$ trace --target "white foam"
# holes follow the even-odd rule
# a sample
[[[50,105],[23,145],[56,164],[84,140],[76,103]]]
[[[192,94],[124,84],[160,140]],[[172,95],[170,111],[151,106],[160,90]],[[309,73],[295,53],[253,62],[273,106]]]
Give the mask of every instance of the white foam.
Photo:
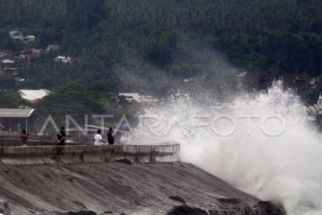
[[[284,90],[279,81],[266,91],[257,93],[241,95],[235,98],[231,104],[221,104],[226,108],[211,107],[215,102],[205,98],[202,104],[189,97],[172,98],[160,107],[150,108],[145,111],[143,126],[138,127],[129,142],[140,142],[144,139],[146,143],[155,143],[169,141],[182,143],[180,157],[182,161],[192,163],[217,176],[231,183],[237,187],[264,200],[277,201],[282,202],[288,213],[292,215],[311,215],[322,214],[322,136],[312,124],[306,120],[306,114],[298,97],[291,90]],[[215,128],[196,126],[196,121],[209,123]],[[157,127],[157,118],[152,116],[158,116],[162,119]],[[235,128],[231,135],[218,135],[230,133]],[[165,135],[166,130],[170,131]]]

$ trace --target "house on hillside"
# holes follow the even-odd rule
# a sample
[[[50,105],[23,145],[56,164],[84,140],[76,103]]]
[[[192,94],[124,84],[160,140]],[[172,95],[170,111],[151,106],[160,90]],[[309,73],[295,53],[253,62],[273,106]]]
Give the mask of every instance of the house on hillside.
[[[138,93],[119,93],[118,96],[117,101],[119,102],[123,100],[127,101],[129,103],[135,102],[143,104],[142,103],[150,104],[158,102],[158,99],[154,98],[153,96],[147,95],[141,95]]]
[[[36,38],[36,36],[32,35],[28,35],[24,38],[23,42],[26,44],[35,42]]]
[[[15,79],[13,79],[17,82],[21,82],[20,83],[25,81],[25,78],[19,77],[15,77]]]
[[[8,70],[16,70],[16,62],[14,58],[6,57],[7,58],[3,58],[1,61],[1,63],[0,68],[5,71]]]
[[[22,50],[20,55],[19,58],[24,59],[26,58],[29,59],[39,58],[41,56],[42,50],[40,49],[31,48],[27,48]]]
[[[55,44],[51,44],[47,46],[45,50],[46,53],[49,53],[59,51],[61,47],[59,46],[61,45]]]
[[[9,58],[2,60],[2,64],[15,64],[15,61],[11,59],[7,59]]]
[[[71,63],[71,57],[65,56],[58,56],[54,58],[55,62],[60,63]]]
[[[37,37],[33,35],[29,35],[25,36],[24,35],[22,32],[15,30],[9,32],[9,37],[13,40],[21,42],[25,44],[31,43],[35,42],[36,38]]]
[[[32,89],[21,89],[23,90],[19,90],[18,92],[21,97],[22,98],[32,103],[36,103],[38,101],[42,99],[50,94],[50,91],[46,89],[30,90]]]
[[[130,103],[135,102],[139,103],[140,101],[140,97],[139,93],[119,93],[118,96],[118,101],[124,100]]]
[[[9,37],[14,40],[21,41],[23,41],[25,38],[23,34],[22,33],[22,32],[15,30],[9,32]]]

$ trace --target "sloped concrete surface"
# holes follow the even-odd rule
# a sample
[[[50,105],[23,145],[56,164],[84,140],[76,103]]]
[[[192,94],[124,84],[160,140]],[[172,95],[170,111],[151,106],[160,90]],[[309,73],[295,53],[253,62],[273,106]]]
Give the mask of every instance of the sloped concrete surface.
[[[180,208],[186,210],[191,207],[198,211],[205,211],[209,214],[242,214],[243,210],[248,214],[269,215],[258,206],[263,204],[273,210],[276,215],[284,214],[282,210],[275,212],[276,207],[270,203],[263,203],[256,198],[234,188],[225,182],[189,164],[180,163],[166,164],[147,164],[111,162],[109,163],[90,163],[55,165],[0,165],[0,198],[10,202],[13,215],[48,214],[67,214],[71,211],[93,211],[98,214],[154,215],[179,214]]]

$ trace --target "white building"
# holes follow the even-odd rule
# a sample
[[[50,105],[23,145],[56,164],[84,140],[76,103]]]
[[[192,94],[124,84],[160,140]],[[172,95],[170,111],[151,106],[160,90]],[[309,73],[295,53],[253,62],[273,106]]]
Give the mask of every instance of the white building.
[[[58,51],[60,50],[60,46],[57,44],[51,44],[47,46],[45,50],[46,54],[47,53]]]
[[[55,58],[55,62],[62,63],[71,63],[71,57],[65,56],[58,56],[56,57]]]
[[[16,64],[15,60],[7,58],[5,60],[4,58],[1,62],[0,68],[2,68],[4,70],[14,70],[16,69],[15,67],[16,65],[15,62]]]
[[[34,90],[26,89],[22,89],[24,90],[19,90],[18,92],[21,97],[26,100],[33,103],[34,102],[36,102],[41,99],[50,94],[50,91],[45,89]]]
[[[140,97],[139,93],[119,93],[118,95],[119,97],[123,97],[127,102],[132,102],[134,101],[139,103],[140,101]]]
[[[35,42],[36,38],[36,36],[32,35],[27,35],[24,39],[24,43],[30,43]]]
[[[25,37],[24,36],[20,31],[14,30],[9,32],[9,37],[14,40],[20,40],[20,41],[24,40]]]
[[[6,64],[15,64],[15,61],[10,59],[5,59],[1,61],[3,62],[1,63]]]
[[[134,101],[138,103],[154,103],[158,102],[158,99],[154,98],[154,97],[147,95],[141,95],[138,93],[120,93],[119,92],[118,97],[122,97],[128,102],[132,102]]]

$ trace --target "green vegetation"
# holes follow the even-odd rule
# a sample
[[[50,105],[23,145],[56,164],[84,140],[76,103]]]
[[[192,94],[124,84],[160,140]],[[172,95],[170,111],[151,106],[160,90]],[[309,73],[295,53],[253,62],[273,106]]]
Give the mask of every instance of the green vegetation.
[[[21,98],[18,94],[19,93],[11,92],[0,92],[0,108],[15,108],[21,106],[28,106],[32,105],[30,104],[26,101]]]
[[[155,94],[163,94],[171,90],[164,82],[151,81],[160,78],[160,70],[170,79],[180,79],[196,77],[200,74],[212,77],[216,74],[208,71],[204,72],[195,63],[191,63],[189,58],[178,61],[182,54],[180,43],[187,47],[186,38],[204,43],[211,49],[222,51],[233,65],[248,71],[248,76],[260,81],[250,81],[251,87],[262,88],[275,78],[284,78],[288,75],[295,75],[307,79],[320,76],[322,67],[322,2],[318,0],[207,0],[158,0],[152,1],[110,0],[0,0],[0,48],[8,49],[17,54],[24,48],[29,47],[44,49],[50,44],[59,44],[62,48],[55,54],[42,54],[40,58],[21,63],[19,74],[27,79],[22,87],[57,89],[70,82],[83,81],[87,88],[99,80],[106,86],[108,92],[127,91],[144,91],[153,89]],[[7,37],[10,30],[19,30],[25,34],[34,34],[37,38],[34,44],[23,45]],[[58,54],[72,57],[72,64],[55,63],[53,59]],[[207,87],[220,88],[221,82],[213,78],[207,78]],[[316,89],[303,89],[303,95],[313,95],[322,90],[320,82]],[[133,75],[134,71],[143,71],[135,75],[143,77],[145,84],[125,78]],[[85,108],[90,101],[85,100],[78,108]],[[0,83],[6,82],[6,77],[0,76]],[[68,101],[59,101],[57,103],[66,104]],[[126,73],[119,73],[125,69]],[[93,106],[95,110],[100,108]]]
[[[108,94],[106,88],[102,85],[98,85],[87,87],[83,84],[77,83],[71,83],[62,87],[55,92],[46,97],[38,103],[36,104],[37,112],[38,117],[47,117],[50,115],[56,120],[63,122],[65,119],[65,115],[70,115],[74,118],[78,120],[83,121],[86,114],[101,114],[105,113],[105,103],[111,99],[112,95]]]

